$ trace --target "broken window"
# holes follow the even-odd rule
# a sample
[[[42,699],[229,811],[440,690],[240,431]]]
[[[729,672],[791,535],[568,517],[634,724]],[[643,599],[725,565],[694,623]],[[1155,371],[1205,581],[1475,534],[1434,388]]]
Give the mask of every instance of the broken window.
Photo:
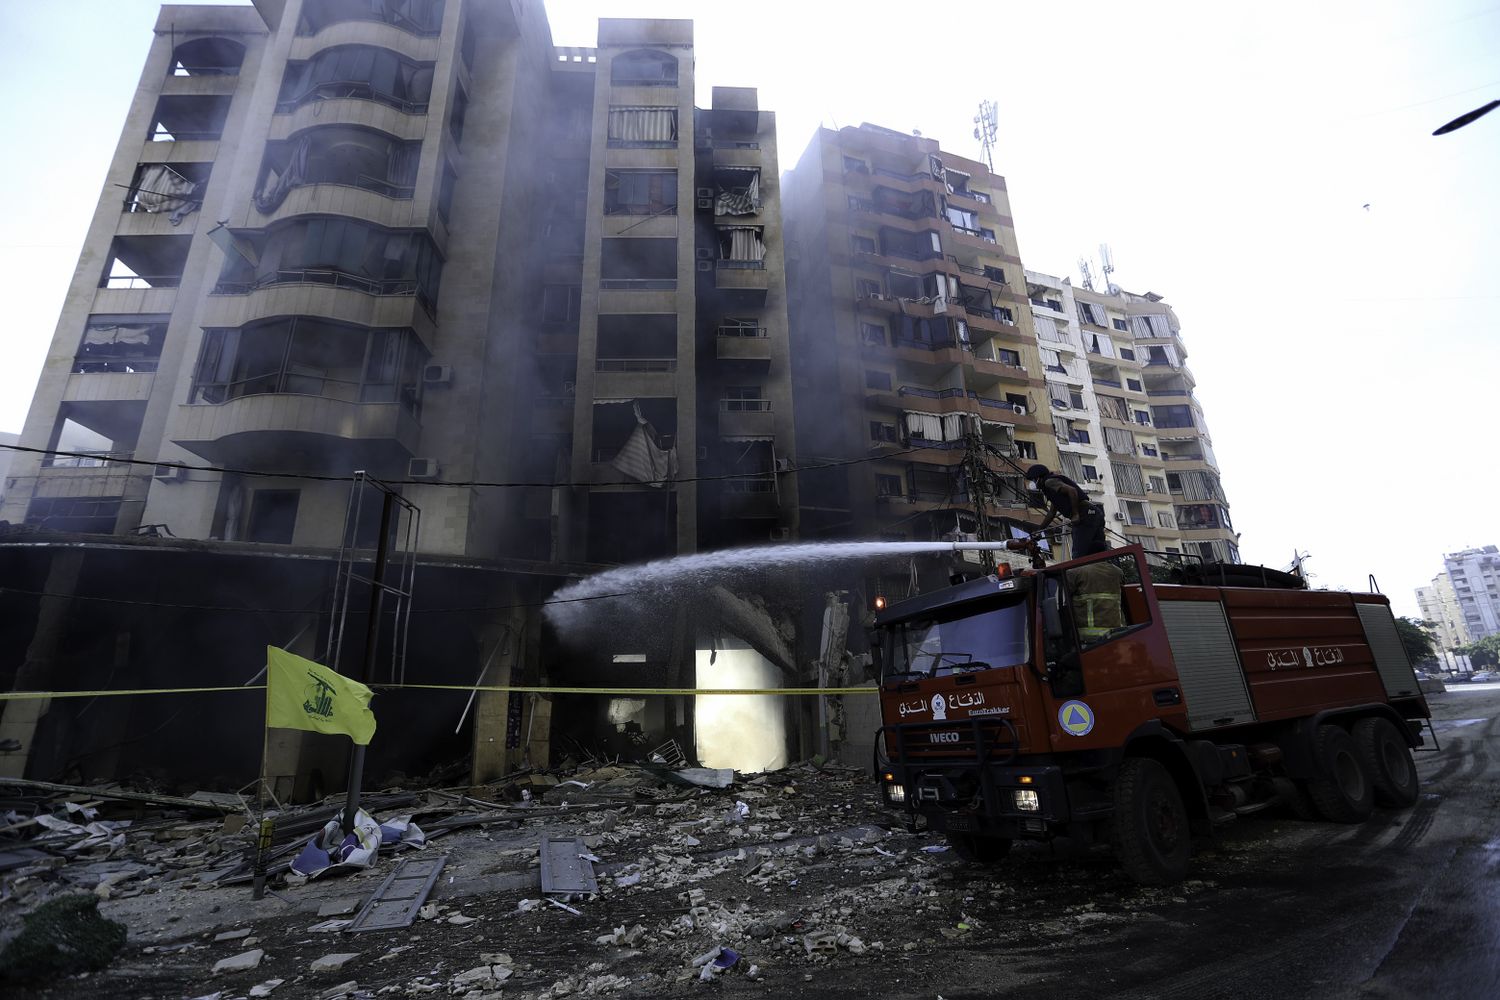
[[[415,35],[435,35],[441,28],[446,0],[306,0],[302,7],[297,29],[297,35],[313,35],[330,25],[343,22],[365,20],[380,22],[394,26]]]
[[[637,50],[616,55],[611,63],[611,84],[623,86],[676,86],[678,81],[678,60],[666,52],[655,50]]]
[[[148,135],[150,141],[211,141],[220,139],[232,99],[228,96],[170,95],[159,98]]]
[[[234,40],[218,37],[202,37],[178,44],[173,52],[170,76],[216,76],[237,75],[245,57],[246,49],[244,45]]]
[[[227,253],[215,294],[243,294],[263,286],[290,283],[330,284],[376,295],[414,295],[429,313],[435,313],[443,263],[426,231],[394,231],[355,219],[332,217],[294,219],[265,233],[233,234],[231,251]]]
[[[35,498],[28,507],[24,523],[49,530],[78,533],[101,534],[112,534],[124,499],[119,497],[59,497],[55,498]]]
[[[300,494],[299,490],[253,490],[244,536],[244,541],[279,544],[290,544],[293,539]]]
[[[880,421],[871,421],[869,424],[871,440],[876,442],[893,443],[899,443],[899,438],[896,424]]]
[[[601,268],[601,287],[638,289],[675,288],[677,283],[677,240],[673,238],[607,238],[602,241]]]
[[[660,453],[672,452],[670,457],[671,465],[676,467],[675,438],[677,426],[677,405],[674,397],[647,397],[634,399],[594,401],[592,417],[593,462],[609,463],[619,457],[639,428],[643,428],[653,448]],[[628,478],[641,478],[625,473]]]
[[[903,480],[899,475],[877,474],[875,477],[878,496],[888,497],[903,496]]]
[[[328,99],[353,98],[376,101],[410,114],[426,113],[433,81],[433,65],[408,60],[389,50],[365,45],[344,45],[322,50],[307,60],[288,63],[279,94],[277,112],[285,113],[311,101]]]
[[[126,193],[123,210],[127,213],[167,213],[172,226],[178,225],[187,215],[201,208],[203,193],[212,167],[212,163],[174,163],[170,164],[142,164],[138,166],[131,184]]]
[[[880,250],[883,255],[915,260],[923,260],[941,258],[942,254],[940,240],[935,232],[913,233],[882,227],[880,231]]]
[[[765,243],[759,240],[765,230],[762,226],[718,226],[718,266],[723,267],[745,267],[756,268],[765,267]]]
[[[675,314],[648,315],[644,314],[599,315],[596,360],[596,371],[670,372],[676,370],[677,340],[677,318]]]
[[[883,325],[869,322],[861,322],[860,326],[861,332],[861,339],[864,344],[872,346],[884,346],[887,341],[887,331]]]
[[[892,386],[892,379],[890,373],[877,370],[865,370],[865,388],[885,391],[889,391]]]
[[[758,385],[732,385],[724,387],[724,394],[721,400],[721,408],[727,411],[742,412],[754,412],[769,411],[773,408],[771,401],[764,399],[763,387]]]
[[[872,192],[872,197],[868,204],[872,210],[887,214],[893,214],[908,219],[932,218],[936,216],[934,195],[930,191],[906,192],[879,185]]]
[[[851,234],[851,243],[853,252],[857,254],[873,254],[877,253],[877,245],[874,239],[868,236],[859,234]]]
[[[758,168],[748,167],[718,167],[713,172],[715,195],[714,211],[716,215],[750,215],[758,213],[761,207],[760,188],[760,172]]]
[[[89,317],[72,369],[76,373],[147,373],[156,372],[170,316],[129,314],[125,315],[93,315]]]
[[[276,393],[312,395],[361,403],[399,402],[415,416],[420,408],[422,371],[430,355],[412,331],[404,329],[368,328],[301,316],[254,323],[240,328],[206,330],[189,402],[221,403],[244,396]]]
[[[132,458],[145,414],[145,403],[138,401],[95,401],[91,402],[66,402],[60,406],[48,451],[72,453],[48,455],[44,460],[45,466],[57,468],[90,468],[107,466],[110,459]]]
[[[317,128],[303,133],[296,140],[268,143],[255,196],[256,207],[263,213],[273,212],[293,188],[308,184],[336,184],[364,188],[392,198],[412,198],[422,143],[402,141],[374,130],[342,125]]]
[[[186,264],[191,242],[191,236],[120,236],[113,240],[99,287],[114,289],[173,288],[179,286]]]
[[[676,145],[678,138],[677,108],[673,107],[649,106],[611,106],[608,113],[607,134],[607,144],[612,147],[667,147]]]
[[[437,203],[437,208],[440,219],[445,223],[449,223],[456,185],[457,175],[455,170],[450,166],[445,164],[442,171],[442,177],[439,188]]]
[[[677,209],[677,170],[607,170],[605,176],[605,214],[648,215],[676,214]]]
[[[456,143],[461,145],[469,100],[463,86],[456,86],[448,122],[450,131]]]

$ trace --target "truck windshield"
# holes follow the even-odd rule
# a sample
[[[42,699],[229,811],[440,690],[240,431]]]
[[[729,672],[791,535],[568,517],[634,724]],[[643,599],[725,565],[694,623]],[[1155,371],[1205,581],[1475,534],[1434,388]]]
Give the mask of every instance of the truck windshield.
[[[1029,603],[1023,599],[975,612],[972,607],[928,618],[895,623],[890,626],[887,639],[888,674],[930,676],[1020,664],[1027,661],[1029,654],[1028,631]]]

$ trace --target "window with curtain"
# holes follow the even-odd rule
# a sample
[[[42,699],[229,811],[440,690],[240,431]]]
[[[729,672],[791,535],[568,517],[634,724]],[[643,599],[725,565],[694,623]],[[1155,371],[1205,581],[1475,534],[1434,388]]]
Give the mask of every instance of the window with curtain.
[[[1140,466],[1130,463],[1117,462],[1112,460],[1110,466],[1117,492],[1144,495],[1146,491],[1142,471]]]
[[[412,198],[422,143],[403,141],[378,131],[351,126],[336,125],[312,129],[289,141],[268,143],[254,200],[257,208],[263,215],[273,212],[294,188],[309,184],[336,184],[364,188],[391,198],[406,199]]]
[[[608,112],[607,139],[610,146],[670,146],[676,144],[678,137],[677,109],[673,107],[638,107],[612,106]]]
[[[390,50],[364,45],[345,45],[322,50],[306,61],[288,63],[278,99],[277,112],[286,112],[312,100],[340,98],[359,98],[377,101],[410,113],[424,113],[429,102],[433,78],[433,64],[410,61]]]
[[[1104,427],[1106,450],[1112,453],[1136,455],[1135,437],[1131,431],[1109,427]]]
[[[720,251],[719,257],[721,264],[731,263],[743,266],[764,266],[765,248],[762,238],[763,229],[759,227],[733,226],[735,227],[719,227],[718,232]]]

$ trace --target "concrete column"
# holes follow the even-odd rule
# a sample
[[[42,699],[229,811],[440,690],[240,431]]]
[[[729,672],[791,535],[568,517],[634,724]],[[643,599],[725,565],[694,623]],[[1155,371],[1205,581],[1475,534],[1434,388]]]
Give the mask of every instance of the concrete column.
[[[51,690],[53,683],[55,658],[62,639],[85,554],[78,548],[54,552],[42,591],[49,595],[40,599],[37,621],[23,664],[16,674],[13,690]],[[0,755],[0,776],[24,778],[35,747],[42,720],[50,709],[50,699],[7,701],[0,717],[0,740],[15,739],[21,743],[20,750]]]

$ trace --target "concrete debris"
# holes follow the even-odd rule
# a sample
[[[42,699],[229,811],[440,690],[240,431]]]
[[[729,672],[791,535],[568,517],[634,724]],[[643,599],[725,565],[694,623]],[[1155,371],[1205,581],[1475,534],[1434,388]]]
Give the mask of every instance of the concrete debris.
[[[458,926],[462,926],[475,923],[478,918],[462,914],[455,914],[447,918],[446,922],[451,925]]]
[[[212,968],[214,974],[239,972],[252,970],[259,966],[264,956],[264,950],[257,948],[218,961]]]
[[[250,989],[248,996],[252,998],[261,998],[269,996],[280,986],[286,981],[280,978],[273,978],[256,985]]]
[[[348,919],[328,919],[312,925],[305,929],[310,933],[333,933],[341,931],[348,927],[353,922]]]
[[[250,936],[252,932],[250,928],[241,928],[223,932],[218,934],[213,938],[214,942],[238,941]]]
[[[702,787],[721,789],[728,787],[734,782],[734,770],[727,768],[712,769],[706,768],[683,768],[670,773],[685,782]]]
[[[360,956],[359,953],[332,953],[322,956],[311,963],[309,970],[314,973],[319,973],[338,970]]]
[[[355,995],[363,991],[358,991],[358,982],[354,979],[323,990],[317,996],[317,1000],[337,1000]]]

